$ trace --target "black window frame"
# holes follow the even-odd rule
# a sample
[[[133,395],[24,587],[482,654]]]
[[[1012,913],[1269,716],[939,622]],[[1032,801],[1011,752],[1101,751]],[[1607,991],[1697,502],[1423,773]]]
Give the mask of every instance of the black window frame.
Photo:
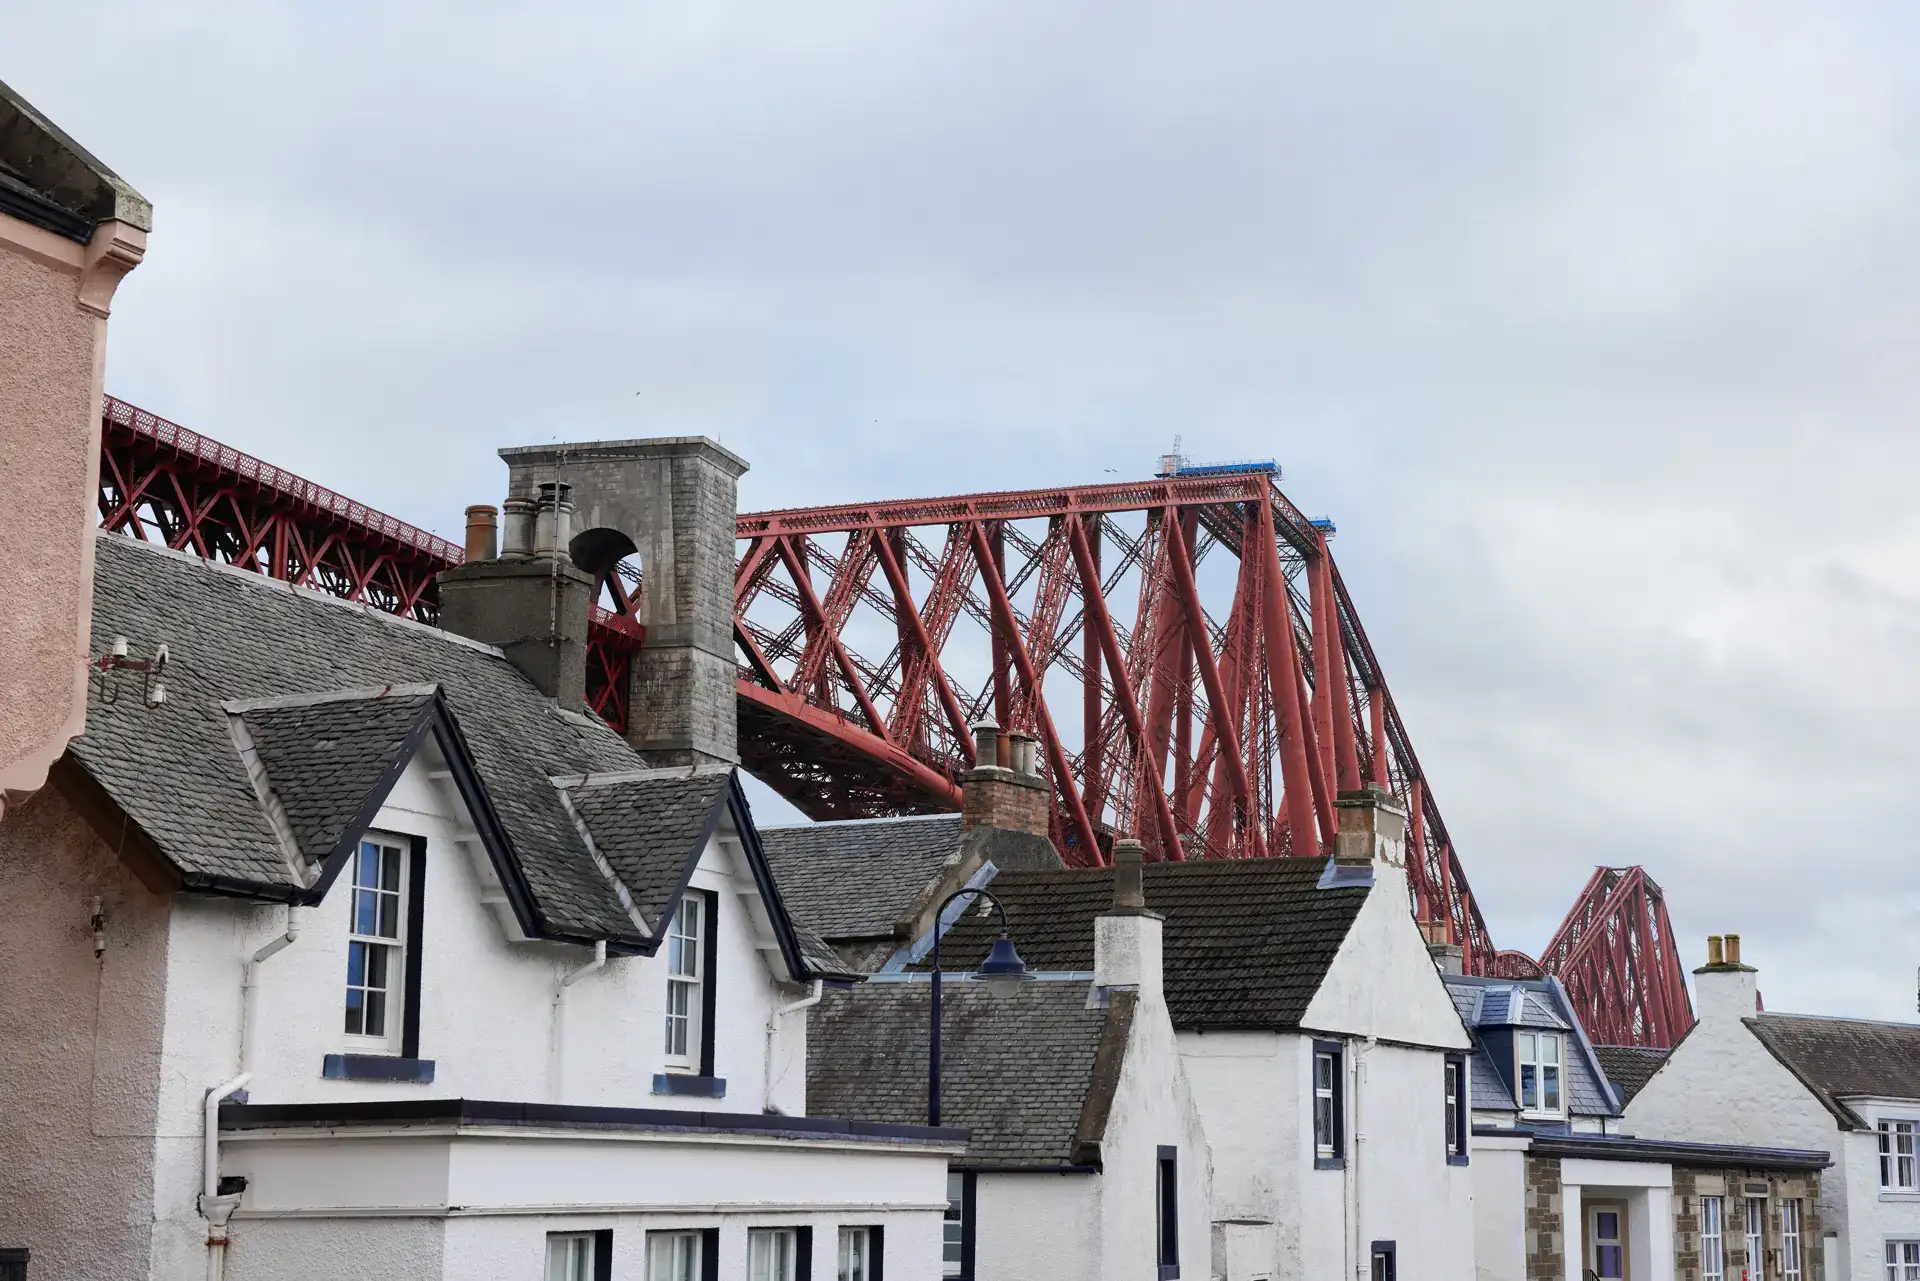
[[[1446,1056],[1443,1071],[1443,1094],[1446,1074],[1453,1076],[1453,1098],[1446,1105],[1448,1109],[1448,1121],[1454,1131],[1452,1141],[1447,1144],[1447,1164],[1463,1166],[1469,1163],[1470,1110],[1469,1093],[1468,1060],[1464,1053],[1451,1053]]]
[[[608,1228],[595,1230],[563,1229],[546,1232],[546,1239],[549,1243],[556,1237],[573,1237],[586,1236],[592,1240],[592,1255],[593,1281],[612,1281],[613,1230]]]
[[[1344,1106],[1345,1100],[1345,1046],[1341,1041],[1315,1039],[1312,1043],[1312,1054],[1309,1077],[1314,1167],[1319,1170],[1344,1170],[1346,1152]],[[1331,1132],[1325,1145],[1321,1142],[1318,1076],[1318,1065],[1322,1055],[1331,1056]],[[1322,1155],[1322,1146],[1330,1148],[1330,1155]]]
[[[869,1268],[867,1281],[884,1281],[884,1226],[879,1224],[848,1223],[839,1225],[840,1232],[855,1231],[864,1231],[868,1234],[869,1248]],[[837,1271],[839,1242],[836,1238],[836,1252],[835,1267]]]
[[[762,1232],[792,1231],[795,1235],[795,1281],[811,1281],[812,1267],[813,1227],[809,1224],[758,1224],[749,1226],[747,1230],[748,1254],[747,1258],[749,1267],[752,1234],[757,1231]],[[703,1256],[703,1270],[706,1263]]]
[[[1371,1281],[1397,1281],[1397,1242],[1393,1240],[1376,1240],[1371,1243],[1370,1261],[1368,1275]],[[1380,1266],[1384,1260],[1384,1269]]]
[[[1156,1260],[1158,1281],[1176,1281],[1180,1276],[1179,1206],[1178,1179],[1178,1150],[1176,1146],[1158,1145],[1156,1153]]]

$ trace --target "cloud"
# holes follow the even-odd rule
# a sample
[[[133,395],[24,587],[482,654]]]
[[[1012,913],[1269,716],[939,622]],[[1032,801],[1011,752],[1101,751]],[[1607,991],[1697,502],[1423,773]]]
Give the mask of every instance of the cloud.
[[[1514,1],[1450,7],[1115,3],[356,5],[199,0],[168,6],[76,2],[12,15],[5,77],[156,201],[152,253],[116,301],[108,386],[135,401],[417,522],[453,532],[464,504],[497,496],[501,444],[701,430],[752,459],[742,501],[760,507],[1087,480],[1146,469],[1177,433],[1197,457],[1278,456],[1298,504],[1340,520],[1336,550],[1499,942],[1537,951],[1594,862],[1642,862],[1663,885],[1688,959],[1708,930],[1741,930],[1773,1007],[1900,1016],[1910,1010],[1917,632],[1920,282],[1909,217],[1920,172],[1911,19],[1903,8],[1696,0],[1556,11]]]

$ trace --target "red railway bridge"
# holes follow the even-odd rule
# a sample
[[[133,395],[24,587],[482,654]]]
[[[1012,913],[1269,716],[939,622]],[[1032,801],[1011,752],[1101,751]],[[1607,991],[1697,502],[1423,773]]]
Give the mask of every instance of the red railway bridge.
[[[958,809],[960,775],[973,764],[970,725],[984,718],[1034,739],[1053,791],[1052,836],[1069,863],[1100,864],[1116,836],[1137,836],[1153,859],[1319,855],[1332,845],[1337,792],[1375,783],[1406,805],[1412,908],[1430,940],[1459,944],[1467,973],[1519,978],[1557,975],[1599,1043],[1670,1046],[1694,1021],[1660,889],[1638,868],[1599,868],[1540,960],[1494,946],[1441,810],[1328,545],[1332,523],[1309,519],[1282,494],[1272,463],[1166,467],[1150,481],[743,514],[736,520],[735,629],[742,764],[811,817],[824,820]],[[459,546],[111,397],[104,404],[99,506],[104,527],[432,623],[438,610],[434,574],[462,560]],[[646,585],[636,565],[606,569],[589,640],[589,704],[613,726],[626,727],[631,659],[646,639],[636,604]]]

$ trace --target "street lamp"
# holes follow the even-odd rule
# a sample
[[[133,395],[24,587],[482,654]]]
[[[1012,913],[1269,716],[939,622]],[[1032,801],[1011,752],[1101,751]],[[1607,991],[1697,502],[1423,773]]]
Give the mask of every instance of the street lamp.
[[[941,1011],[942,979],[939,956],[941,921],[950,905],[962,897],[975,896],[991,903],[999,915],[1001,934],[974,974],[996,991],[1008,990],[1033,977],[1018,953],[1009,935],[1006,912],[998,899],[983,888],[963,887],[944,899],[934,917],[934,937],[931,956],[931,1026],[928,1101],[929,1126],[940,1126]]]

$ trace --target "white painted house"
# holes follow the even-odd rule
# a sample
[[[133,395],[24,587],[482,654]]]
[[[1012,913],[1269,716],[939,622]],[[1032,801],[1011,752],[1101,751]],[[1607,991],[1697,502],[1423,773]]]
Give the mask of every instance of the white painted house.
[[[1167,1012],[1162,972],[1162,919],[1141,904],[1137,860],[1097,916],[1090,964],[1073,971],[1040,969],[1009,989],[972,980],[965,971],[944,973],[941,1120],[966,1127],[970,1142],[951,1165],[947,1251],[939,1275],[975,1281],[1170,1281],[1209,1275],[1207,1145]],[[829,997],[810,1016],[809,1088],[819,1111],[924,1122],[929,1102],[930,973],[895,971]],[[955,956],[972,951],[961,938]]]
[[[1823,1177],[1817,1208],[1823,1231],[1800,1243],[1808,1265],[1819,1264],[1827,1281],[1920,1281],[1920,1156],[1916,1156],[1916,1134],[1920,1134],[1920,1025],[1760,1012],[1756,969],[1741,962],[1738,935],[1710,938],[1708,964],[1694,971],[1698,1020],[1626,1106],[1626,1121],[1637,1133],[1677,1138],[1736,1133],[1745,1141],[1829,1150],[1835,1165]],[[1767,1278],[1787,1277],[1787,1259],[1769,1255]]]
[[[169,647],[165,702],[111,674],[96,680],[87,728],[44,790],[0,822],[0,1097],[0,1243],[31,1248],[31,1281],[408,1277],[474,1281],[863,1281],[938,1273],[947,1170],[965,1132],[807,1115],[805,1008],[830,984],[855,978],[786,908],[731,769],[652,770],[605,724],[554,705],[497,649],[244,572],[102,535],[94,607],[96,649],[124,635],[139,654]]]
[[[1165,917],[1165,993],[1170,1018],[1211,1158],[1208,1276],[1253,1281],[1299,1278],[1462,1278],[1473,1271],[1472,1187],[1464,1141],[1460,1067],[1471,1044],[1412,916],[1403,858],[1404,817],[1383,794],[1367,790],[1342,797],[1340,854],[1334,859],[1231,860],[1149,864],[1144,870],[1146,903]],[[1113,869],[997,868],[990,858],[922,851],[918,870],[898,882],[845,872],[848,861],[887,862],[890,847],[924,844],[924,829],[894,825],[819,825],[805,839],[844,873],[831,910],[806,891],[796,912],[850,945],[885,935],[889,921],[928,928],[937,897],[957,883],[984,884],[1006,907],[1012,939],[1030,965],[1051,973],[1087,975],[1098,963],[1097,923],[1113,895]],[[943,924],[943,965],[978,964],[998,934],[991,920],[973,914]],[[902,942],[852,1007],[874,995],[889,976],[924,968],[928,937]],[[816,1029],[813,1076],[821,1077],[827,1042]],[[982,1205],[975,1232],[984,1241],[994,1210]],[[777,847],[773,861],[784,868],[799,852]],[[978,1274],[979,1280],[1046,1272]],[[826,829],[847,828],[837,847]]]
[[[1789,1257],[1802,1241],[1818,1237],[1817,1197],[1827,1152],[1731,1142],[1749,1136],[1725,1130],[1695,1143],[1626,1135],[1604,1054],[1589,1042],[1566,992],[1556,978],[1525,980],[1448,975],[1447,982],[1461,1016],[1474,1033],[1475,1047],[1466,1067],[1471,1099],[1476,1277],[1489,1281],[1737,1281],[1750,1256],[1744,1233],[1750,1205],[1758,1231]],[[1638,1063],[1645,1054],[1611,1046],[1614,1059]],[[1795,1281],[1815,1281],[1816,1268],[1795,1273]]]

